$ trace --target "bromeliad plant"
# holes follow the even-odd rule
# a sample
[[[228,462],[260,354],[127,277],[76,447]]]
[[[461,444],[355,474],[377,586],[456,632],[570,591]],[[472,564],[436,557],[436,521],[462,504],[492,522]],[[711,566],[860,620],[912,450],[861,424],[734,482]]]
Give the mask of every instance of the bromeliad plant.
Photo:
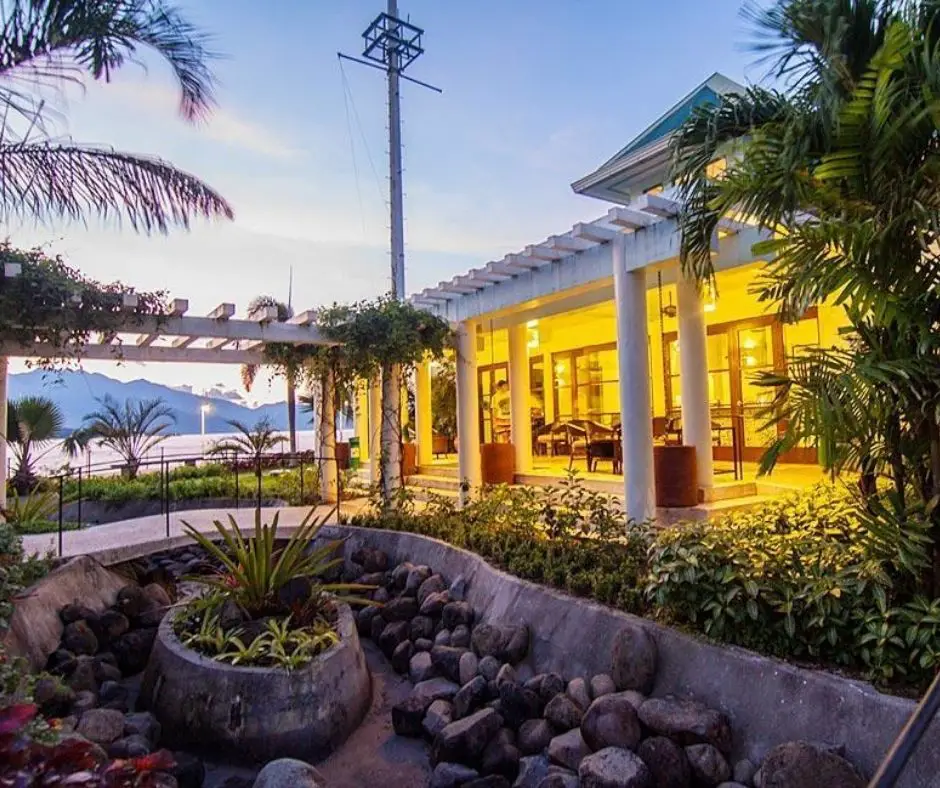
[[[316,518],[312,509],[291,536],[285,540],[278,540],[279,513],[275,513],[271,524],[262,523],[260,512],[256,512],[254,533],[247,538],[231,515],[227,524],[214,521],[218,542],[185,523],[185,533],[204,549],[212,563],[222,567],[217,574],[195,576],[188,578],[207,587],[207,593],[190,601],[175,619],[175,629],[183,644],[218,660],[238,665],[258,665],[295,669],[339,641],[334,626],[337,602],[369,604],[368,600],[351,596],[352,592],[369,590],[361,585],[326,582],[325,578],[343,562],[337,555],[341,542],[337,540],[315,547],[313,543],[327,517]]]

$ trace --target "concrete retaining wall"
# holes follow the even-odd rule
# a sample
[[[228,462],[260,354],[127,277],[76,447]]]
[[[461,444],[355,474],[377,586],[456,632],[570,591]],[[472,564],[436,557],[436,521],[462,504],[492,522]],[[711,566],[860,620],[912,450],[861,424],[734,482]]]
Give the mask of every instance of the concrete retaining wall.
[[[361,722],[371,704],[371,679],[357,634],[354,618],[348,606],[341,606],[337,629],[341,641],[315,659],[308,667],[294,671],[232,666],[207,658],[183,646],[172,631],[172,614],[163,618],[141,686],[140,701],[155,713],[163,727],[165,741],[179,747],[206,746],[235,760],[263,762],[284,756],[317,761],[336,749]]]
[[[81,524],[86,525],[106,524],[161,514],[162,510],[161,500],[134,500],[117,503],[95,500],[83,500],[81,506]],[[195,499],[170,501],[170,512],[212,509],[236,509],[236,502],[234,498],[203,498]],[[77,501],[63,505],[63,520],[75,522],[79,520],[79,509]],[[258,500],[252,497],[249,489],[240,501],[241,508],[253,508]],[[285,502],[278,499],[263,498],[261,506],[285,506]]]
[[[529,659],[537,672],[554,670],[568,678],[609,672],[613,638],[625,622],[638,623],[652,633],[658,645],[659,665],[653,696],[673,694],[692,697],[729,714],[735,734],[735,756],[759,762],[770,748],[785,741],[806,740],[845,744],[847,757],[870,777],[915,707],[912,701],[881,694],[869,685],[823,672],[803,669],[741,649],[713,645],[668,628],[519,579],[493,568],[478,556],[425,537],[410,534],[337,526],[323,529],[323,538],[347,538],[347,555],[363,544],[385,550],[395,563],[406,560],[427,565],[451,579],[461,574],[469,580],[468,600],[486,622],[528,623],[532,636]],[[918,788],[935,785],[940,769],[940,722],[934,722],[898,784],[899,788]]]

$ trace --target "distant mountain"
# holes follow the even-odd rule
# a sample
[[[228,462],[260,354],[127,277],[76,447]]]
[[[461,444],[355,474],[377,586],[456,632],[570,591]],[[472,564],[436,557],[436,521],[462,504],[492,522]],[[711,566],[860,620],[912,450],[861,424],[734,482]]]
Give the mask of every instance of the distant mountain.
[[[267,416],[279,430],[287,430],[287,411],[285,402],[251,408],[230,400],[233,392],[212,391],[223,396],[201,396],[186,390],[165,386],[141,379],[129,382],[121,382],[101,374],[78,371],[46,372],[38,369],[25,373],[9,376],[9,395],[11,399],[29,395],[46,396],[55,401],[64,412],[66,427],[70,430],[80,426],[86,414],[98,408],[97,400],[109,396],[122,403],[126,400],[163,399],[173,411],[177,419],[172,432],[179,434],[196,434],[200,433],[201,405],[207,401],[213,406],[206,417],[206,433],[232,432],[226,420],[239,420],[250,425]],[[297,424],[299,430],[310,429],[310,415],[298,409]]]

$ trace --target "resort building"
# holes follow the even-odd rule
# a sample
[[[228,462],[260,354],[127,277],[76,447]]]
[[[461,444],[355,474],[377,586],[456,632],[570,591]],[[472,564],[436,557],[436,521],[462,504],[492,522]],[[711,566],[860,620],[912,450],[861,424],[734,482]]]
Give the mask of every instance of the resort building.
[[[713,246],[717,288],[704,291],[682,276],[679,265],[678,207],[667,179],[669,137],[695,107],[744,88],[715,73],[606,162],[571,185],[575,192],[607,202],[605,214],[414,295],[411,302],[450,320],[458,332],[457,371],[458,426],[456,475],[473,487],[481,483],[481,445],[511,444],[515,481],[544,484],[547,476],[562,477],[569,466],[589,475],[614,473],[629,516],[644,520],[656,511],[654,445],[694,446],[695,499],[704,502],[756,494],[756,462],[783,425],[768,423],[766,411],[774,390],[751,385],[756,373],[785,369],[788,357],[800,346],[835,344],[844,316],[840,307],[819,304],[796,323],[784,324],[752,291],[765,262],[754,256],[752,246],[763,237],[759,229],[731,219],[723,222]],[[425,474],[455,462],[431,433],[430,368],[418,369],[416,390],[417,464]],[[820,479],[815,446],[805,446],[782,457],[783,476],[800,481]],[[662,462],[674,463],[679,455],[664,453]]]

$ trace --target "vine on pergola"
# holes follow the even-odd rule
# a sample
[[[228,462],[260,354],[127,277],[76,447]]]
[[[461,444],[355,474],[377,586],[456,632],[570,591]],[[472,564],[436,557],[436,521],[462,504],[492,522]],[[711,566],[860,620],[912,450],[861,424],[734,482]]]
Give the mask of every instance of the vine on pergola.
[[[19,264],[21,270],[14,276],[0,276],[0,342],[15,343],[27,348],[38,342],[51,351],[45,357],[30,362],[47,369],[80,361],[81,349],[96,335],[105,343],[124,331],[130,331],[146,317],[164,317],[168,314],[166,294],[162,291],[142,292],[118,282],[103,284],[85,276],[79,271],[67,265],[60,256],[49,256],[40,248],[25,250],[14,248],[8,240],[0,243],[0,267],[8,263]],[[136,306],[128,308],[125,304],[125,295],[136,295]]]

